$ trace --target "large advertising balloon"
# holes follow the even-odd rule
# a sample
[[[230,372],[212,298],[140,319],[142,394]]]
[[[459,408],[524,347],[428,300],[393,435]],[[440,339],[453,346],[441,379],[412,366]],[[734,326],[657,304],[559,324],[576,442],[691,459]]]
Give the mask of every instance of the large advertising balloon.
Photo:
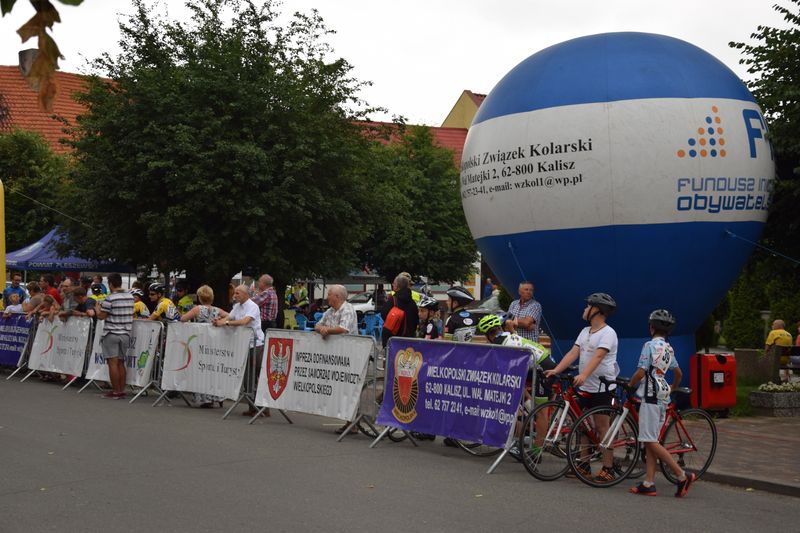
[[[481,105],[468,134],[461,165],[461,193],[467,220],[482,255],[512,295],[521,279],[533,281],[559,352],[567,352],[584,323],[581,319],[584,298],[592,292],[609,292],[618,302],[618,311],[609,321],[620,337],[619,359],[623,374],[631,375],[643,342],[649,337],[647,317],[655,308],[668,308],[679,320],[671,340],[685,374],[694,348],[694,332],[723,297],[744,264],[765,223],[774,180],[774,163],[764,118],[751,93],[730,69],[706,52],[689,43],[666,36],[640,33],[610,33],[574,39],[543,50],[524,60],[499,82]]]

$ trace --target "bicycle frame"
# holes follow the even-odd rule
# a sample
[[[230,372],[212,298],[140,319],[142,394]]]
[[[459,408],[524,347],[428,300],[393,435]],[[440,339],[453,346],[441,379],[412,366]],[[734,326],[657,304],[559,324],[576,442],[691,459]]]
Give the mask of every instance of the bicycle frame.
[[[584,413],[576,400],[576,393],[573,387],[567,382],[565,392],[562,388],[561,381],[568,381],[565,377],[553,384],[554,398],[561,398],[567,407],[567,409],[563,409],[558,419],[554,419],[551,423],[544,438],[544,443],[554,443],[562,433],[568,412],[571,412],[576,419]]]

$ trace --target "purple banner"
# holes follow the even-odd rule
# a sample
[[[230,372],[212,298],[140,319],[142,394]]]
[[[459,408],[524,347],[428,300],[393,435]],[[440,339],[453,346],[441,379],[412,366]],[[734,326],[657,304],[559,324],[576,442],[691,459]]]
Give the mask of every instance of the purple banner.
[[[428,434],[434,434],[497,447],[504,447],[514,427],[530,360],[530,352],[524,349],[504,347],[496,345],[423,340],[392,337],[387,348],[387,366],[383,400],[377,420],[380,424]]]
[[[23,351],[27,343],[31,332],[32,320],[27,320],[24,314],[11,314],[8,318],[0,314],[0,365],[16,366]]]

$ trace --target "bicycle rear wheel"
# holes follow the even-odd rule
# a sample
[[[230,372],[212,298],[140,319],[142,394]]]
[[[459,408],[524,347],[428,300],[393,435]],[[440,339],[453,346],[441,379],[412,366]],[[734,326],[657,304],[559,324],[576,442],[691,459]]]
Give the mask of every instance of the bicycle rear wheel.
[[[527,471],[536,478],[543,481],[550,481],[558,479],[566,473],[569,467],[567,452],[567,438],[575,422],[575,417],[569,410],[569,406],[563,401],[551,401],[537,406],[524,420],[518,444],[521,453],[522,461]]]
[[[631,416],[626,416],[620,421],[623,411],[610,406],[601,406],[584,413],[576,422],[568,437],[567,446],[569,464],[579,479],[590,486],[603,488],[613,486],[624,480],[636,466],[639,454],[638,432]],[[607,436],[605,431],[601,433],[597,429],[596,422],[607,416],[609,430],[619,422],[619,428],[607,448],[601,448],[600,444],[605,441]],[[610,475],[607,479],[599,476],[606,462],[610,463]]]
[[[491,447],[480,443],[455,439],[451,439],[464,451],[472,455],[482,457],[490,457],[499,454],[502,450],[502,448]]]
[[[392,428],[387,435],[390,440],[394,442],[402,442],[408,438],[408,434],[402,429]]]
[[[712,418],[704,410],[692,408],[679,412],[679,419],[673,419],[670,423],[665,432],[661,443],[668,452],[673,455],[675,460],[682,469],[694,472],[698,479],[706,472],[714,457],[717,444],[717,430]],[[661,469],[665,477],[672,483],[677,483],[677,478],[668,466],[661,462]]]

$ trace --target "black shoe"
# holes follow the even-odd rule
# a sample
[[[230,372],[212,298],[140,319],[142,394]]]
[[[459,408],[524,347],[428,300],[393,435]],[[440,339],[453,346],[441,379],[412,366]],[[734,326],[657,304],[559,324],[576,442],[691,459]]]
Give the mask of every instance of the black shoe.
[[[444,445],[450,447],[459,447],[457,443],[456,443],[454,439],[448,437],[443,440]]]
[[[674,497],[684,497],[688,491],[690,487],[696,479],[696,474],[692,472],[685,472],[686,476],[685,480],[677,482],[677,489]]]

